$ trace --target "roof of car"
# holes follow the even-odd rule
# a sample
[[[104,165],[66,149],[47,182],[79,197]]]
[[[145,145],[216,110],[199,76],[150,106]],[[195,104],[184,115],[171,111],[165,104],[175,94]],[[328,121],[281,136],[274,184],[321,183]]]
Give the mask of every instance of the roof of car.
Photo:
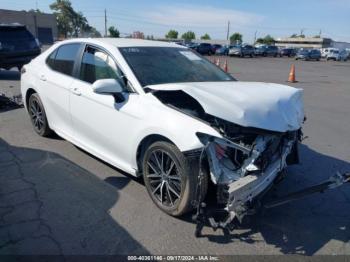
[[[167,47],[182,48],[186,48],[186,47],[172,43],[161,41],[145,40],[141,39],[123,38],[80,38],[76,39],[67,40],[64,42],[85,42],[94,44],[106,44],[113,45],[117,47],[147,47],[145,46],[154,47]]]

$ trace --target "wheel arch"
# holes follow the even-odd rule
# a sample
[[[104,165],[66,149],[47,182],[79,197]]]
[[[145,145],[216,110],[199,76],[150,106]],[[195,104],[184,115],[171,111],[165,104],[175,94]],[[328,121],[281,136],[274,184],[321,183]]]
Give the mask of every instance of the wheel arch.
[[[37,91],[33,88],[31,87],[27,89],[25,97],[25,105],[27,109],[28,107],[29,99],[32,94],[37,93]]]
[[[148,147],[155,142],[161,141],[168,142],[176,146],[176,144],[168,138],[162,135],[158,134],[149,134],[141,140],[137,147],[136,153],[137,173],[138,176],[142,174],[142,160],[145,153]]]

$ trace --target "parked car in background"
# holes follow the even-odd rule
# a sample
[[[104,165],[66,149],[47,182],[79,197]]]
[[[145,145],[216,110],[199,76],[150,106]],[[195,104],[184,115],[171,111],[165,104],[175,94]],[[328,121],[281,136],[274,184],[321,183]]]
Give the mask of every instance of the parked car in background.
[[[0,24],[0,67],[8,70],[12,68],[12,67],[16,67],[20,70],[24,64],[28,63],[34,58],[41,53],[40,45],[37,39],[28,31],[24,25],[14,24]]]
[[[301,49],[297,54],[295,58],[297,60],[315,60],[319,61],[321,58],[321,52],[319,50],[315,49],[309,50],[305,49]]]
[[[212,54],[215,54],[217,52],[215,51],[219,49],[223,46],[222,45],[218,44],[212,44],[211,47]]]
[[[241,45],[239,46],[235,45],[237,46],[232,46],[230,47],[228,52],[229,56],[238,56],[243,57],[248,56],[253,57],[254,55],[254,47],[250,45]]]
[[[207,43],[200,43],[199,45],[194,48],[194,50],[196,50],[199,54],[204,55],[209,55],[213,54],[212,49],[212,48],[211,44]]]
[[[322,48],[321,51],[321,57],[323,58],[327,58],[328,54],[332,51],[335,50],[339,50],[336,48]]]
[[[283,49],[279,50],[279,53],[280,57],[286,56],[290,57],[294,57],[296,54],[296,50],[293,48],[281,48]]]
[[[331,60],[338,61],[347,61],[348,57],[348,53],[344,50],[341,51],[337,50],[330,50],[327,55],[326,58],[327,61]]]
[[[267,47],[263,45],[261,46],[255,47],[254,51],[254,55],[259,56],[263,56],[266,48]]]
[[[269,45],[271,46],[266,46],[266,47],[263,53],[263,56],[270,56],[277,57],[277,56],[279,52],[278,48],[277,46],[273,46]]]
[[[222,47],[216,50],[215,54],[218,55],[228,55],[229,47],[227,46],[222,46]]]
[[[199,44],[197,43],[187,43],[185,46],[192,49],[196,49]]]

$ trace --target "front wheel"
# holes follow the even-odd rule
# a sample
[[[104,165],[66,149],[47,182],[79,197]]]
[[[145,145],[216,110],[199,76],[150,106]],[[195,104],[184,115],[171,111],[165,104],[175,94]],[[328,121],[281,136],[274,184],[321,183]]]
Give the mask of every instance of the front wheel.
[[[155,204],[164,212],[173,216],[179,216],[191,210],[193,200],[195,200],[196,184],[198,172],[193,172],[193,167],[191,164],[179,150],[176,146],[168,142],[160,141],[152,144],[145,153],[143,160],[143,177],[148,193]]]
[[[33,93],[29,98],[28,106],[28,110],[31,121],[35,132],[41,136],[46,137],[50,135],[51,135],[52,131],[49,126],[44,107],[40,98],[38,94],[37,93]]]

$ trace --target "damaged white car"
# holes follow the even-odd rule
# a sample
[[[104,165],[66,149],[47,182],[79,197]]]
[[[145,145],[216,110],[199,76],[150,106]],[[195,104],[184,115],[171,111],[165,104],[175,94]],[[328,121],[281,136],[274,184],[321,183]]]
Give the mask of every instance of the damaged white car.
[[[304,119],[302,90],[283,85],[253,82],[240,82],[206,59],[186,47],[163,42],[128,39],[76,39],[57,43],[22,69],[21,87],[26,107],[35,130],[39,135],[48,136],[52,131],[101,159],[135,176],[143,176],[147,190],[151,198],[160,209],[171,215],[178,216],[190,210],[205,198],[208,188],[216,191],[217,205],[231,214],[231,218],[238,215],[257,197],[268,189],[280,177],[287,165],[298,162],[298,144]]]

